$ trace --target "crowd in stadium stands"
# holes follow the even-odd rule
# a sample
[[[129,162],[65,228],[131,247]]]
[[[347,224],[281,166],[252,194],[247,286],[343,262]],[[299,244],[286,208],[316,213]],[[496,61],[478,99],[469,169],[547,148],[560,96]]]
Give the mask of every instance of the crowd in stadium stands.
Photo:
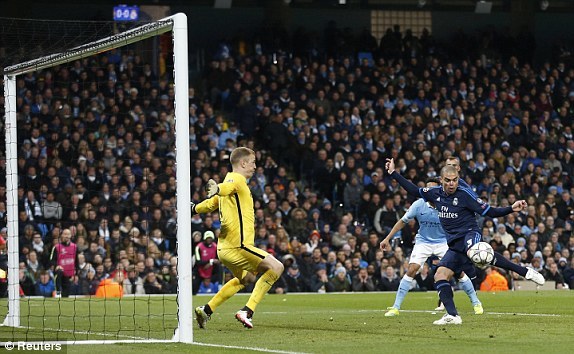
[[[395,291],[405,271],[417,226],[410,222],[393,242],[392,252],[382,252],[378,244],[413,201],[384,171],[384,158],[393,157],[401,174],[418,184],[439,173],[446,157],[458,156],[464,177],[482,199],[495,206],[506,206],[523,197],[529,204],[527,211],[498,219],[480,218],[484,240],[514,262],[535,267],[560,288],[574,289],[574,159],[574,70],[568,57],[559,52],[540,65],[531,65],[534,45],[531,35],[503,36],[487,30],[474,38],[459,32],[448,45],[436,42],[426,30],[420,38],[397,27],[388,31],[379,43],[366,31],[357,36],[330,23],[322,42],[300,29],[291,36],[283,32],[263,35],[275,38],[238,38],[222,42],[199,83],[189,90],[192,200],[197,203],[205,198],[204,183],[210,178],[220,181],[229,170],[228,157],[234,146],[249,146],[257,152],[257,171],[249,184],[255,202],[256,244],[282,260],[286,270],[271,292]],[[113,52],[19,77],[17,87],[19,155],[18,159],[19,189],[20,279],[23,295],[52,295],[54,264],[49,257],[63,229],[70,229],[78,254],[69,294],[95,294],[102,280],[121,278],[125,294],[176,293],[176,194],[174,134],[174,89],[166,78],[159,77],[134,52]],[[195,254],[194,292],[213,293],[231,275],[219,266],[214,250],[220,230],[218,213],[190,217]],[[435,259],[416,276],[417,290],[431,290]],[[0,186],[0,213],[6,221],[6,187]],[[518,275],[501,272],[511,290]]]

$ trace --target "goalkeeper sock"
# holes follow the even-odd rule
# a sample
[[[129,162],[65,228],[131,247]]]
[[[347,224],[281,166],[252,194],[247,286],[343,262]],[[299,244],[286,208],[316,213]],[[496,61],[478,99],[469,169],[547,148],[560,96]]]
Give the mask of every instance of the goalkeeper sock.
[[[253,314],[253,310],[252,310],[247,306],[245,306],[240,310],[248,312],[247,313],[247,317],[250,318],[252,318]]]
[[[402,308],[401,307],[402,302],[403,302],[406,295],[411,288],[411,283],[412,285],[413,278],[408,276],[405,274],[401,280],[397,292],[394,304],[393,303],[393,308],[398,309]]]
[[[494,252],[494,260],[492,264],[494,266],[508,270],[514,271],[523,277],[526,276],[528,269],[512,262],[504,257],[503,255],[497,252]]]
[[[476,305],[480,304],[480,302],[478,298],[472,282],[470,278],[466,275],[465,274],[463,278],[459,279],[459,283],[461,287],[465,292],[469,298],[473,306]]]
[[[449,315],[456,316],[458,315],[454,302],[453,297],[453,292],[450,283],[446,280],[442,280],[435,282],[435,288],[438,292],[439,297],[441,301],[444,305],[446,310]]]
[[[232,296],[241,290],[245,287],[240,281],[239,279],[235,277],[231,280],[227,282],[207,304],[210,308],[213,311]]]
[[[206,304],[204,307],[204,312],[209,316],[211,316],[213,313],[213,311],[209,305],[210,304]]]
[[[278,279],[279,275],[274,272],[274,271],[270,269],[263,273],[262,275],[256,283],[253,291],[246,306],[254,312],[257,306],[264,296]]]

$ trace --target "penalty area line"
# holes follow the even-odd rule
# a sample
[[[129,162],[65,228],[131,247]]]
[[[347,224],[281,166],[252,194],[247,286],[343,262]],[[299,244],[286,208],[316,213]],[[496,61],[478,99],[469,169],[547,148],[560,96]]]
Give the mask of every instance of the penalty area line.
[[[240,346],[230,345],[226,345],[209,343],[193,342],[192,345],[204,346],[209,347],[216,347],[230,349],[249,350],[254,351],[271,353],[286,354],[306,354],[303,352],[298,352],[278,350],[265,348],[253,347]]]

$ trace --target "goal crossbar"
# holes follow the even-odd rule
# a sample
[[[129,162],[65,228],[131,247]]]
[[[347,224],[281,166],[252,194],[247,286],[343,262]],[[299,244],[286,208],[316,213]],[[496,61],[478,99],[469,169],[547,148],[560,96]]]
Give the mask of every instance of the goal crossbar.
[[[40,70],[57,65],[67,63],[71,61],[83,58],[88,55],[91,55],[103,52],[140,41],[144,39],[168,32],[172,30],[174,21],[170,16],[166,18],[152,23],[148,23],[130,30],[89,43],[78,46],[69,50],[9,66],[4,69],[5,75],[21,75],[33,71]]]
[[[16,99],[16,76],[30,72],[66,63],[127,45],[171,31],[173,39],[174,79],[175,102],[176,162],[177,203],[178,295],[177,299],[178,309],[178,326],[171,341],[193,343],[192,278],[192,257],[191,224],[188,219],[191,214],[191,196],[189,180],[190,172],[189,129],[188,113],[189,109],[188,92],[189,83],[188,72],[188,50],[187,17],[183,12],[95,41],[75,47],[69,50],[13,65],[4,69],[4,85],[6,100],[6,168],[8,245],[9,245],[8,264],[8,289],[9,297],[7,314],[3,326],[20,327],[20,312],[18,271],[18,252],[19,248],[17,191],[18,187],[18,176],[17,153],[18,149]]]

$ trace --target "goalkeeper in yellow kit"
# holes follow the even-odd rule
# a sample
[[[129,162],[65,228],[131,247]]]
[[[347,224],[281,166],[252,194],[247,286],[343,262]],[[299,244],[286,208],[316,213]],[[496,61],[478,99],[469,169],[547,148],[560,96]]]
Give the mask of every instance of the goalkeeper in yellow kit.
[[[256,167],[256,158],[253,150],[243,147],[238,147],[231,152],[230,159],[232,170],[225,177],[223,182],[218,184],[211,178],[206,185],[207,199],[196,205],[192,205],[192,214],[212,212],[219,209],[221,228],[217,247],[218,259],[233,273],[234,278],[226,283],[208,303],[195,309],[196,319],[200,328],[204,328],[212,313],[225,301],[244,288],[246,284],[254,282],[257,274],[261,274],[246,305],[235,314],[235,318],[247,328],[253,328],[252,319],[253,314],[258,304],[281,275],[284,269],[283,264],[270,254],[254,246],[255,226],[254,204],[248,185],[248,180],[254,174]]]

